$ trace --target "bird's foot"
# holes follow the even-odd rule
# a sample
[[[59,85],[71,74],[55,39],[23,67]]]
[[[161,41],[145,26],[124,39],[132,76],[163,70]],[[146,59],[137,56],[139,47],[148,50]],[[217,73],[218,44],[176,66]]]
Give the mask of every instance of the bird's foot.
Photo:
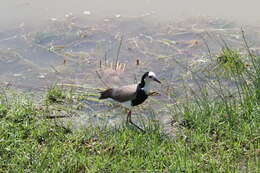
[[[144,130],[135,124],[134,123],[130,123],[143,133],[145,133],[145,130]]]
[[[128,120],[128,122],[142,132],[145,133],[145,130],[144,130],[130,120],[129,122]]]
[[[128,113],[127,118],[127,123],[130,123],[131,124],[139,130],[144,133],[145,131],[134,123],[132,122],[131,117],[131,109]]]

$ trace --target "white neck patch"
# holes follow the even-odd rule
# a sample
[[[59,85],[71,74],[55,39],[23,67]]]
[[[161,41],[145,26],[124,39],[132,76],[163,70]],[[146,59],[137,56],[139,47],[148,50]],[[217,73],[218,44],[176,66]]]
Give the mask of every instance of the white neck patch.
[[[148,93],[149,95],[150,89],[150,81],[146,81],[145,84],[144,88],[143,89],[147,95]]]
[[[147,95],[148,93],[149,95],[150,89],[150,82],[154,80],[153,79],[148,77],[154,77],[155,79],[156,76],[154,72],[149,72],[148,75],[145,80],[145,84],[143,88],[143,89]]]

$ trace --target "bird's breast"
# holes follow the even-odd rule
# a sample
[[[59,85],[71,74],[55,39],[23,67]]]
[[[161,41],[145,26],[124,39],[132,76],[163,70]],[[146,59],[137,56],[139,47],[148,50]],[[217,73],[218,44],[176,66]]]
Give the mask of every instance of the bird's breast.
[[[137,92],[135,99],[132,100],[131,103],[132,106],[136,106],[143,103],[148,97],[148,96],[144,90],[143,89],[139,89]]]

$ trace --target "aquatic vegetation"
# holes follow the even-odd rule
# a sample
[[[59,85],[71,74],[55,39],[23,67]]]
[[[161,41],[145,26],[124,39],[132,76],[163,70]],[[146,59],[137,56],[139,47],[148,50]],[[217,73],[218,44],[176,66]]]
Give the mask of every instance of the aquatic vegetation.
[[[201,86],[199,91],[191,93],[192,98],[183,103],[165,105],[161,113],[166,112],[172,116],[171,126],[176,129],[167,133],[175,133],[174,138],[162,130],[163,125],[153,120],[142,122],[146,133],[142,133],[123,124],[114,127],[107,125],[103,126],[95,125],[74,129],[55,118],[51,119],[47,118],[53,113],[53,105],[60,104],[59,110],[76,109],[69,106],[72,98],[74,104],[88,98],[94,102],[97,94],[89,92],[82,93],[75,90],[71,90],[54,85],[47,90],[45,98],[49,106],[36,104],[33,100],[19,94],[7,97],[8,91],[1,92],[0,119],[0,151],[1,155],[0,166],[0,172],[25,170],[31,172],[119,172],[134,171],[197,172],[234,172],[238,171],[247,172],[258,172],[259,154],[259,127],[260,123],[259,114],[259,83],[255,81],[259,76],[260,61],[252,55],[254,65],[245,68],[249,76],[244,78],[234,78],[240,81],[236,83],[237,87],[232,89],[238,91],[237,96],[224,97],[224,91],[221,84],[213,89],[217,93],[215,98],[209,94],[211,89],[209,84]],[[250,81],[245,84],[241,80]]]
[[[54,84],[55,85],[53,85],[48,89],[45,100],[47,104],[48,103],[59,103],[64,102],[66,98],[68,98],[64,91],[66,91],[63,88],[58,86]]]
[[[220,55],[217,57],[217,61],[219,64],[218,63],[219,68],[223,70],[228,73],[243,73],[243,72],[245,69],[245,64],[242,60],[242,56],[240,55],[238,51],[228,48],[223,48]]]
[[[83,23],[87,20],[79,20],[75,17],[73,26],[67,21],[56,23],[43,28],[38,32],[32,31],[14,45],[7,45],[16,47],[19,42],[27,51],[16,50],[20,54],[12,53],[12,49],[0,52],[0,58],[4,63],[3,67],[14,60],[21,65],[26,64],[35,68],[25,69],[31,76],[33,70],[39,76],[39,68],[34,61],[38,57],[44,62],[50,62],[51,66],[47,63],[46,68],[40,70],[46,73],[45,81],[59,81],[55,84],[51,85],[44,83],[45,88],[39,90],[38,86],[42,86],[42,78],[32,84],[37,89],[28,92],[11,91],[7,88],[19,87],[6,84],[0,89],[0,172],[68,172],[148,172],[259,172],[259,131],[260,121],[259,117],[260,89],[260,58],[249,49],[245,40],[246,53],[236,48],[238,41],[235,32],[237,26],[223,21],[215,22],[213,27],[206,22],[201,25],[193,25],[194,20],[185,21],[175,24],[153,26],[136,19],[125,21],[110,20],[106,22],[102,21],[94,26]],[[115,121],[115,117],[123,115],[121,106],[114,110],[115,104],[108,101],[98,101],[98,87],[102,86],[101,74],[115,74],[119,76],[128,70],[134,72],[123,79],[134,81],[134,76],[148,69],[156,69],[162,77],[164,85],[156,90],[159,94],[154,94],[158,99],[150,98],[148,104],[137,109],[133,118],[140,117],[139,125],[145,129],[146,133],[141,133],[119,121]],[[228,41],[236,45],[232,48],[225,47],[219,51],[217,46],[210,49],[215,40],[209,42],[207,46],[210,56],[206,56],[202,42],[210,38],[209,34],[205,34],[205,30],[217,32],[226,36]],[[133,27],[122,39],[120,26]],[[21,73],[17,81],[22,78],[28,81],[36,78]],[[96,53],[98,45],[101,41],[100,52]],[[0,76],[7,81],[6,74]],[[166,115],[171,121],[165,120]],[[15,42],[20,37],[14,37]],[[97,121],[102,120],[103,125]],[[37,95],[35,99],[32,95]]]

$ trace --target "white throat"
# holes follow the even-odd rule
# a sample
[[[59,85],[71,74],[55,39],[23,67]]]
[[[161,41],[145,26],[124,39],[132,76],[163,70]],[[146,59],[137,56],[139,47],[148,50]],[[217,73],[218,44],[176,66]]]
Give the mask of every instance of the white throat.
[[[144,85],[143,89],[147,95],[149,94],[150,90],[150,81],[145,81],[145,85]]]

